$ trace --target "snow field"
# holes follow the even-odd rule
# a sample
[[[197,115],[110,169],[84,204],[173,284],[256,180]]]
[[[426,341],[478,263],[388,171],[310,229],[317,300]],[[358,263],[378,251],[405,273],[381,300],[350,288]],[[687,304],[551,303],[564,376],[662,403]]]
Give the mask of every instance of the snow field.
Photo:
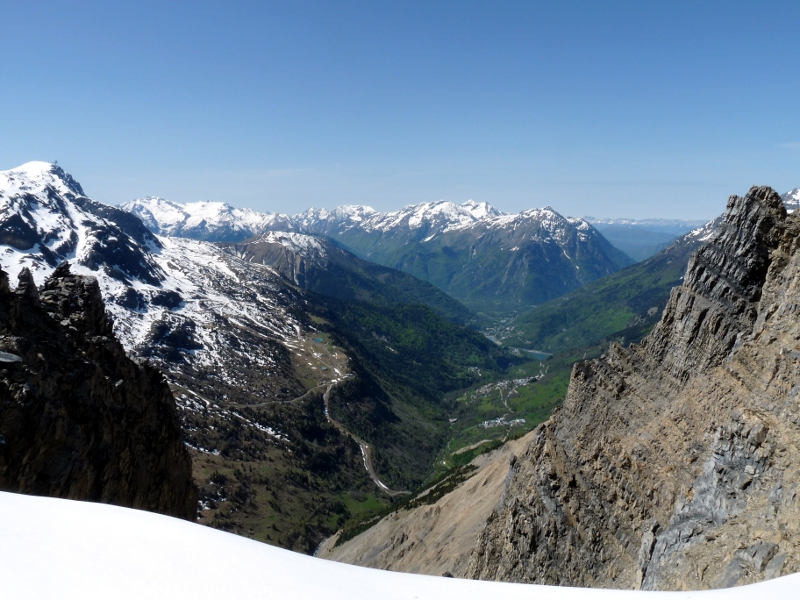
[[[18,599],[105,599],[182,598],[218,600],[222,598],[300,600],[514,600],[733,600],[800,597],[800,573],[751,586],[702,592],[643,592],[555,587],[475,581],[373,570],[310,557],[174,518],[108,505],[0,492],[0,562],[2,566],[2,597]]]

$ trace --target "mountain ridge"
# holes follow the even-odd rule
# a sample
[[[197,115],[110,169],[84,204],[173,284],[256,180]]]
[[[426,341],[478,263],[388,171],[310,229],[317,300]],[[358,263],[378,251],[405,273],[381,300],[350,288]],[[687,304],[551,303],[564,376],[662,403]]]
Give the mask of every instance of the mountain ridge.
[[[379,212],[369,207],[344,205],[333,210],[311,209],[294,216],[272,215],[267,229],[327,236],[361,258],[408,273],[434,285],[474,310],[514,310],[522,304],[542,302],[629,264],[632,260],[610,244],[585,220],[562,217],[550,207],[526,210],[516,214],[506,214],[485,203],[470,201],[457,205],[446,200],[407,206],[397,211]],[[167,228],[169,218],[165,215],[163,224],[151,225],[152,229],[192,237],[206,237],[206,229]],[[122,206],[135,214],[157,218],[154,201],[138,200]],[[200,205],[192,204],[187,209],[200,210]],[[265,233],[250,229],[255,236]]]

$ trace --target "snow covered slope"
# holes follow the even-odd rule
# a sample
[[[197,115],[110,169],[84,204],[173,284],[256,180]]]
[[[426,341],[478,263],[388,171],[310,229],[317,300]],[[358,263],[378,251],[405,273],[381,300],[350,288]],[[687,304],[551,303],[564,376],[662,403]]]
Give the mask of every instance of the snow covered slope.
[[[256,212],[250,209],[235,208],[228,204],[219,202],[197,202],[181,204],[157,197],[148,197],[123,204],[121,208],[138,216],[152,232],[164,235],[184,237],[208,241],[240,241],[269,230],[295,228],[291,219],[288,215]]]
[[[800,573],[751,586],[702,592],[645,592],[557,587],[488,582],[408,574],[362,568],[305,556],[177,519],[109,505],[0,493],[0,562],[3,566],[2,596],[22,600],[59,598],[94,599],[191,598],[195,600],[229,598],[280,598],[284,600],[306,600],[320,598],[327,600],[485,600],[531,600],[761,600],[765,598],[796,598],[800,593]]]
[[[298,301],[281,277],[267,266],[251,264],[209,243],[177,238],[158,238],[127,212],[86,198],[80,186],[59,167],[38,161],[0,174],[0,266],[11,275],[12,284],[23,267],[30,268],[38,285],[64,260],[71,261],[75,273],[97,277],[106,305],[115,322],[115,332],[130,355],[150,358],[175,381],[207,371],[202,378],[229,393],[246,386],[252,398],[274,395],[266,375],[276,375],[285,365],[286,344],[297,340],[301,327],[289,308]]]

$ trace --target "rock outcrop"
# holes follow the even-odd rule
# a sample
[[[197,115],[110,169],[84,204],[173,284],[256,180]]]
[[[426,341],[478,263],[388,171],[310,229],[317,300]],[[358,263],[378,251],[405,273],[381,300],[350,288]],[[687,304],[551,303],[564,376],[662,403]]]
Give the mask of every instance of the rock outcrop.
[[[731,197],[722,225],[690,262],[683,285],[674,289],[659,325],[641,345],[628,348],[613,345],[602,358],[575,366],[564,407],[539,428],[524,454],[513,460],[512,473],[499,507],[489,518],[471,558],[466,575],[473,578],[577,586],[656,589],[696,589],[735,586],[800,570],[800,353],[800,214],[788,215],[778,194],[766,187],[753,187],[745,197]]]
[[[131,361],[113,334],[96,280],[70,274],[68,263],[61,264],[39,290],[28,269],[22,269],[16,289],[11,291],[7,274],[0,270],[0,490],[110,503],[195,520],[198,495],[192,481],[190,456],[186,452],[172,394],[158,371]]]

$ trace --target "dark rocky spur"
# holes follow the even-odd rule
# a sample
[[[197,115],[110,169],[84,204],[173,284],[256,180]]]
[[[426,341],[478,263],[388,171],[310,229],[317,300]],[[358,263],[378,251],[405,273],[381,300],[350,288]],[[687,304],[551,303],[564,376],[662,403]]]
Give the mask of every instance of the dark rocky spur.
[[[11,291],[7,274],[0,270],[0,476],[0,490],[110,503],[153,511],[192,520],[196,518],[197,492],[192,482],[190,457],[185,449],[172,393],[158,371],[128,358],[113,332],[95,279],[70,274],[69,263],[62,263],[39,290],[27,268],[22,270],[16,290]]]

